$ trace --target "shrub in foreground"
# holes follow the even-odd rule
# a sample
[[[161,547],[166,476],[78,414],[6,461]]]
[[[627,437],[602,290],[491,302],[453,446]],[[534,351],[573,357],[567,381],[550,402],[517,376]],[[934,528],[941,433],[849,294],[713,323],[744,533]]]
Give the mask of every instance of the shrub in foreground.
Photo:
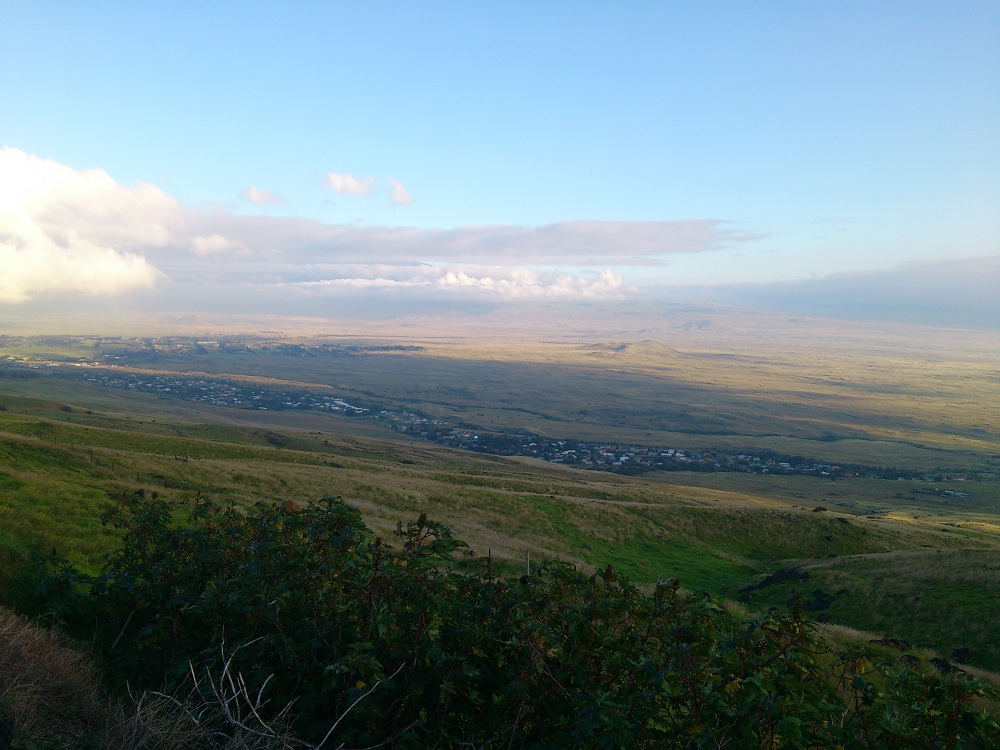
[[[972,708],[985,689],[975,682],[873,662],[867,654],[829,653],[800,616],[739,616],[706,597],[687,593],[673,580],[645,594],[609,568],[588,575],[566,564],[550,563],[521,578],[496,575],[486,560],[463,572],[452,571],[452,555],[463,546],[446,527],[424,519],[398,527],[393,545],[370,533],[357,511],[332,497],[305,508],[266,504],[247,509],[217,506],[200,498],[182,509],[141,493],[118,497],[105,520],[122,531],[122,543],[97,577],[67,568],[48,582],[47,595],[64,617],[82,627],[99,623],[92,637],[104,667],[117,683],[176,693],[191,684],[205,693],[215,688],[211,675],[229,674],[233,685],[273,714],[291,706],[296,733],[307,742],[332,746],[581,748],[586,747],[992,747],[1000,744],[1000,727]]]

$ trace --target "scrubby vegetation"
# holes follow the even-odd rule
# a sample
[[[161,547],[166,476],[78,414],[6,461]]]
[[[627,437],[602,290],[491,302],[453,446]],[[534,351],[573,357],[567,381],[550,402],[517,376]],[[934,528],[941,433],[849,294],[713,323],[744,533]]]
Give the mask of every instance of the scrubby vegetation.
[[[368,531],[358,512],[333,497],[309,506],[263,503],[247,510],[200,499],[179,507],[144,492],[119,496],[105,520],[121,534],[121,544],[95,576],[65,565],[44,581],[42,603],[91,643],[112,685],[157,691],[191,723],[215,705],[211,736],[197,742],[230,742],[236,733],[280,743],[333,747],[772,747],[994,747],[1000,740],[1000,727],[981,711],[989,691],[960,672],[946,676],[880,648],[844,648],[820,638],[800,615],[743,615],[704,595],[687,594],[674,579],[642,592],[610,567],[590,574],[563,563],[547,563],[523,576],[498,575],[488,558],[471,558],[448,528],[425,519],[397,527],[392,544]],[[10,691],[5,689],[0,713],[10,715]]]

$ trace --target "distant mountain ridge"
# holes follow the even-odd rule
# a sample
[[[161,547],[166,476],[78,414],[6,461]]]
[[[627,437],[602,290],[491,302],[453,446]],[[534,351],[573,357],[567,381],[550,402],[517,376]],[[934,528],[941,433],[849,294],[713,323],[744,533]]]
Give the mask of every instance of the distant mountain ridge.
[[[915,262],[884,270],[835,274],[817,279],[721,286],[705,290],[712,298],[720,301],[746,303],[762,308],[783,310],[799,314],[856,320],[885,321],[1000,331],[1000,255],[992,256],[931,263]]]

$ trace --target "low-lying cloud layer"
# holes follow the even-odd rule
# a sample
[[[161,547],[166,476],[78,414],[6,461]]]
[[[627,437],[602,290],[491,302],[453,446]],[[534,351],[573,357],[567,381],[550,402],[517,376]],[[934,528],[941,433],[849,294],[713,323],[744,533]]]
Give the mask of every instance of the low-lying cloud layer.
[[[756,237],[736,231],[726,222],[711,220],[645,222],[569,221],[534,227],[502,225],[441,229],[327,224],[306,218],[240,215],[221,209],[192,211],[153,185],[122,186],[101,169],[79,170],[8,147],[0,152],[0,303],[18,303],[48,295],[111,295],[157,286],[161,291],[201,285],[229,289],[234,299],[241,287],[307,296],[343,294],[352,290],[386,294],[408,289],[410,294],[447,295],[477,299],[590,299],[624,294],[625,286],[613,266],[662,264],[670,254],[707,252]],[[373,179],[332,172],[326,176],[328,186],[342,194],[365,195],[373,189]],[[253,186],[241,196],[250,204],[268,207],[282,199]],[[402,206],[413,201],[403,184],[389,179],[391,199]]]
[[[381,276],[370,278],[353,277],[304,282],[297,285],[305,289],[337,288],[342,289],[410,289],[483,291],[512,299],[556,299],[575,298],[589,299],[620,293],[623,287],[622,277],[606,269],[593,280],[565,274],[547,274],[529,270],[513,270],[496,269],[476,275],[471,275],[465,271],[444,271],[434,268],[427,268],[423,273],[409,274],[408,278],[398,279]]]

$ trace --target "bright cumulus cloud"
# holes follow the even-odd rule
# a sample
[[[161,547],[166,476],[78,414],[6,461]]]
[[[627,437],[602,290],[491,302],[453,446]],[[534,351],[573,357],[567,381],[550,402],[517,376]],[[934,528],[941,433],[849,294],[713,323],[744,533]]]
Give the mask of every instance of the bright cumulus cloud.
[[[18,303],[46,293],[109,294],[153,285],[159,273],[145,258],[141,249],[163,246],[172,239],[170,224],[178,218],[181,209],[173,199],[149,184],[123,188],[101,169],[77,171],[51,160],[42,159],[13,148],[0,149],[0,302]]]

